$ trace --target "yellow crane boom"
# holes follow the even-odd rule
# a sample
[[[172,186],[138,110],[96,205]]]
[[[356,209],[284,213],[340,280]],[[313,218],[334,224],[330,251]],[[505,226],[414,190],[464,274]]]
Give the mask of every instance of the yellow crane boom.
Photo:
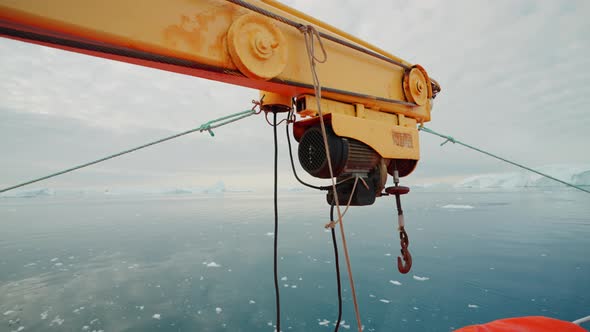
[[[33,0],[0,0],[0,35],[9,38],[135,64],[259,89],[264,96],[264,104],[291,108],[294,98],[298,114],[305,118],[294,125],[294,135],[299,141],[312,128],[317,125],[319,112],[315,98],[314,86],[304,32],[310,25],[317,31],[323,51],[328,55],[327,60],[315,69],[321,80],[321,107],[335,138],[345,138],[346,152],[342,157],[341,173],[370,172],[372,167],[380,168],[382,183],[384,170],[393,175],[391,160],[395,160],[401,177],[411,173],[419,158],[418,123],[429,121],[433,98],[440,89],[421,66],[411,64],[300,12],[272,0],[192,0],[147,0],[139,2],[131,0],[78,1],[70,0],[37,1]],[[300,146],[300,160],[308,172],[315,174],[304,163],[305,158]],[[372,159],[369,163],[358,162],[358,158]]]

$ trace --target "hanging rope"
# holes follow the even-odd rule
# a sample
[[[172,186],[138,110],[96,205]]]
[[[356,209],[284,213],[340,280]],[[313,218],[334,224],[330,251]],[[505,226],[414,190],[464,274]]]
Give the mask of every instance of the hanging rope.
[[[250,110],[239,112],[212,120],[205,123],[197,128],[189,130],[148,143],[117,153],[89,162],[51,174],[28,181],[15,185],[6,188],[0,189],[0,193],[2,193],[34,183],[52,178],[61,175],[99,163],[111,159],[151,146],[170,140],[195,132],[200,132],[207,131],[212,137],[216,134],[211,130],[237,121],[258,113],[255,109],[258,105],[255,101],[254,107]]]
[[[337,285],[338,305],[338,314],[337,319],[335,325],[334,332],[338,332],[341,323],[342,315],[342,293],[340,273],[339,263],[339,259],[337,243],[334,227],[330,229],[333,245],[335,261],[335,265]],[[330,220],[334,220],[334,201],[332,201],[330,205]]]
[[[276,331],[281,332],[280,307],[280,297],[278,273],[278,149],[277,128],[280,123],[277,123],[277,111],[273,112],[273,123],[271,124],[273,127],[274,149],[274,189],[273,193],[274,213],[274,231],[273,254],[273,272],[275,292],[276,318]]]
[[[344,229],[342,221],[342,214],[336,188],[336,182],[333,171],[326,131],[326,127],[324,121],[321,106],[321,87],[318,75],[316,69],[316,63],[324,63],[327,59],[327,55],[318,31],[312,25],[298,27],[304,36],[306,48],[314,85],[315,97],[317,105],[325,150],[327,158],[328,167],[332,183],[332,188],[338,217],[338,221],[340,225],[340,230],[350,284],[358,330],[360,332],[362,332],[362,325],[361,320],[352,272],[351,266]],[[317,39],[322,53],[322,58],[318,58],[315,54],[315,45],[313,41]]]
[[[420,125],[419,130],[447,139],[443,143],[439,144],[442,146],[449,142],[459,144],[468,148],[487,155],[510,164],[521,168],[537,174],[555,181],[576,189],[590,194],[590,191],[574,184],[561,180],[523,165],[498,156],[470,145],[457,140],[451,136],[442,134]]]

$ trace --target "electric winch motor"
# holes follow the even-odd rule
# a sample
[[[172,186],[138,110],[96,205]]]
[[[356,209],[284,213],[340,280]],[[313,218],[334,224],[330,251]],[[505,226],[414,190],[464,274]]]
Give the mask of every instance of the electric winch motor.
[[[374,150],[366,144],[354,139],[337,136],[330,127],[326,127],[327,140],[329,148],[333,174],[337,179],[337,187],[339,204],[347,205],[350,199],[350,205],[370,205],[374,203],[376,197],[380,195],[384,187],[387,177],[387,170],[385,160]],[[330,178],[330,174],[323,136],[320,126],[314,126],[307,129],[300,139],[298,151],[298,158],[304,170],[314,177],[323,178]],[[334,190],[330,189],[327,196],[328,203],[334,203]],[[357,176],[361,179],[356,180]]]

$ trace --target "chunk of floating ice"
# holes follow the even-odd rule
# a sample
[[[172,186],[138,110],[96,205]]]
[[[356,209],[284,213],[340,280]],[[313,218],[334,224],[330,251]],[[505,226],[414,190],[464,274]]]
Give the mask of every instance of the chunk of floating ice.
[[[297,285],[291,285],[291,288],[297,288]]]
[[[216,307],[215,310],[217,314],[220,314],[222,312],[222,308],[218,307]]]
[[[373,298],[377,297],[375,295],[371,294],[369,294],[369,297]]]
[[[53,262],[57,261],[60,259],[56,257],[56,258],[51,259],[50,261]]]
[[[210,262],[205,264],[207,265],[205,266],[210,267],[221,267],[221,265],[215,262]]]
[[[12,314],[16,312],[12,310],[9,310],[5,312],[4,313],[3,315],[7,316]]]
[[[88,325],[84,325],[82,328],[83,331],[89,330],[90,328]]]
[[[160,320],[161,319],[161,315],[159,314],[155,314],[151,317],[154,319]]]
[[[249,304],[254,304],[257,303],[253,300],[249,300]]]
[[[394,285],[401,286],[402,284],[401,282],[394,280],[390,280],[389,282]]]
[[[23,331],[25,329],[24,326],[18,326],[20,327],[16,330],[14,331],[18,332]]]
[[[64,323],[65,319],[62,319],[59,315],[57,316],[50,322],[50,326],[54,326],[52,325],[56,324],[61,326]]]
[[[274,237],[274,232],[268,232],[264,235],[272,237],[273,235]]]
[[[322,326],[329,326],[327,325],[331,322],[330,321],[326,319],[322,319],[324,320],[318,322],[319,325]]]
[[[284,276],[280,279],[283,281],[287,281],[289,279],[285,276]]]
[[[479,306],[475,304],[468,304],[468,308],[479,308]]]
[[[391,256],[391,253],[386,253],[385,256]]]
[[[451,209],[473,209],[474,207],[470,205],[451,204],[450,204],[448,204],[443,206],[440,208]]]
[[[413,279],[420,281],[426,281],[430,279],[429,277],[422,277],[415,275],[414,274]]]
[[[414,306],[413,309],[414,310],[419,310],[419,308]]]
[[[56,266],[63,266],[63,263],[59,262],[54,264]]]
[[[48,311],[45,311],[41,313],[40,316],[42,320],[43,320],[47,319],[48,315]]]
[[[385,299],[381,299],[378,301],[385,303],[390,303],[390,301]]]

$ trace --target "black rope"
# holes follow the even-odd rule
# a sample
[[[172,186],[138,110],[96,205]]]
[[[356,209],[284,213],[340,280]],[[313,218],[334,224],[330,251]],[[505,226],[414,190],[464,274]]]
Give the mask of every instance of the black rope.
[[[276,331],[281,332],[280,325],[280,299],[278,279],[278,262],[277,258],[278,254],[278,198],[277,200],[278,192],[278,152],[277,129],[277,112],[273,112],[273,119],[274,149],[274,218],[275,216],[274,225],[274,261],[273,265],[274,275],[274,279],[276,302]]]
[[[289,124],[293,114],[291,110],[287,118],[286,133],[288,146],[290,161],[292,168],[292,170],[293,174],[299,183],[310,188],[320,190],[327,190],[332,187],[328,186],[317,186],[310,184],[307,183],[300,179],[296,171],[296,170],[292,153],[292,147],[290,139],[289,130]]]
[[[339,264],[339,260],[337,244],[336,239],[335,230],[332,226],[331,233],[334,251],[335,263],[337,283],[338,299],[338,318],[335,327],[334,332],[337,332],[339,328],[342,316],[342,303],[341,284]],[[334,202],[332,202],[330,210],[330,221],[333,221],[334,217]]]

